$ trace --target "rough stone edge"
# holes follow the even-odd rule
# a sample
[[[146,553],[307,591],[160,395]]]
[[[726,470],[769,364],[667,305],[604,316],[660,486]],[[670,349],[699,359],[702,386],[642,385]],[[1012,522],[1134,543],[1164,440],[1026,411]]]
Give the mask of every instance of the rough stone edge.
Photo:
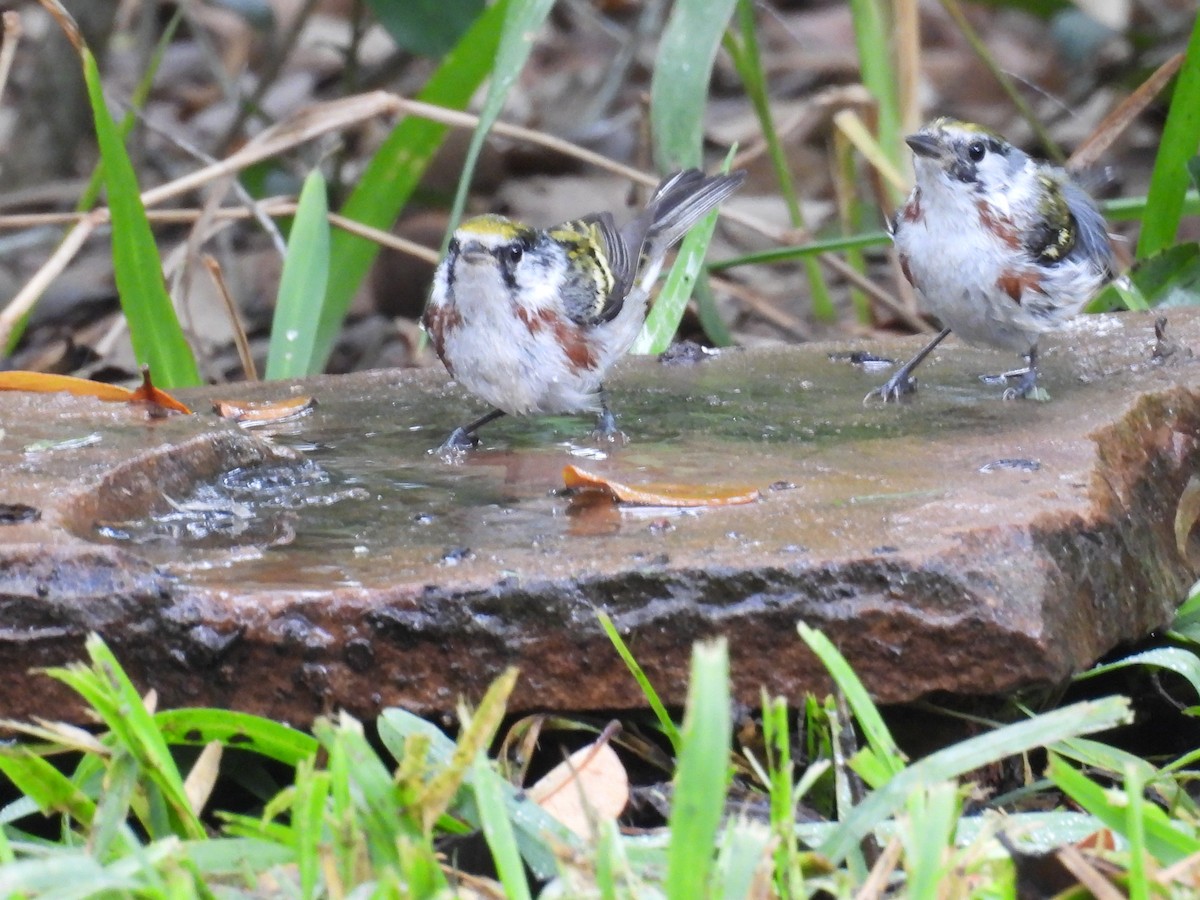
[[[157,687],[165,705],[229,705],[303,724],[338,698],[354,713],[370,717],[386,703],[426,713],[449,712],[460,696],[477,697],[506,664],[524,669],[513,705],[525,708],[619,708],[645,705],[643,699],[594,621],[592,606],[607,607],[667,702],[682,703],[691,642],[738,618],[741,638],[732,649],[737,697],[754,704],[761,686],[791,696],[828,687],[818,665],[793,632],[798,618],[824,629],[852,660],[880,702],[900,702],[962,684],[964,671],[1001,673],[993,688],[1012,690],[1060,681],[1113,647],[1110,607],[1098,602],[1085,620],[1072,621],[1044,610],[1048,627],[1035,644],[1012,630],[1008,641],[994,639],[1000,614],[1019,615],[1023,608],[1002,586],[972,584],[960,574],[978,564],[977,548],[964,546],[933,561],[898,557],[837,563],[821,569],[767,567],[734,577],[728,572],[661,569],[641,572],[639,584],[607,577],[580,581],[568,595],[558,583],[503,583],[467,594],[409,586],[373,603],[354,593],[334,592],[320,601],[280,602],[238,611],[244,619],[235,626],[214,599],[183,590],[143,561],[121,550],[81,542],[31,564],[34,547],[6,548],[0,567],[10,576],[27,557],[27,588],[0,596],[2,621],[26,624],[0,632],[0,668],[11,675],[9,715],[30,715],[66,698],[47,678],[13,671],[19,667],[58,665],[80,658],[86,631],[105,633],[140,685]],[[1117,424],[1095,433],[1097,461],[1090,493],[1104,513],[1093,522],[1042,519],[997,552],[1018,557],[1057,586],[1136,611],[1146,632],[1165,624],[1194,576],[1175,550],[1172,516],[1185,482],[1200,466],[1200,404],[1194,391],[1175,388],[1139,399]],[[941,591],[968,592],[997,614],[989,621],[946,620],[945,628],[978,627],[991,641],[949,654],[941,626],[930,628],[929,616]],[[887,676],[900,656],[933,660],[917,692],[902,692]],[[128,580],[55,591],[53,574],[98,566]],[[1128,575],[1107,595],[1097,590],[1097,565],[1118,554]],[[891,618],[891,641],[865,640],[864,620]],[[1032,653],[1057,657],[1059,665],[1035,672],[1017,664]],[[328,613],[358,608],[358,621],[337,624]],[[562,645],[548,653],[544,628],[557,627]],[[126,476],[111,474],[106,482],[115,491]],[[1131,480],[1116,480],[1123,469],[1140,473]],[[1064,528],[1071,528],[1075,540],[1063,543]],[[1136,468],[1122,468],[1132,453]]]

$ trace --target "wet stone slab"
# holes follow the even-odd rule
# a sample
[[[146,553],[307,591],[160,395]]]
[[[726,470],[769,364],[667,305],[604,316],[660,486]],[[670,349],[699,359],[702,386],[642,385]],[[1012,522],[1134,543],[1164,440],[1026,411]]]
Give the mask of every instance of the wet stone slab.
[[[1044,343],[1043,381],[1052,403],[1006,402],[976,375],[1012,365],[1012,357],[949,341],[921,368],[921,392],[905,404],[863,406],[862,398],[888,371],[867,371],[842,356],[859,349],[904,360],[921,341],[847,342],[773,350],[733,351],[691,366],[631,360],[609,384],[628,443],[616,448],[590,442],[587,418],[503,420],[483,430],[484,446],[458,465],[427,454],[455,425],[483,411],[439,372],[391,371],[287,385],[233,386],[183,393],[199,415],[150,422],[144,411],[70,397],[0,394],[0,502],[35,506],[41,518],[0,527],[0,714],[71,715],[66,694],[29,669],[74,660],[89,629],[104,634],[142,685],[157,687],[163,704],[220,704],[298,722],[340,705],[368,717],[387,704],[438,713],[474,697],[508,664],[523,670],[513,707],[570,710],[641,706],[643,700],[596,623],[595,609],[608,611],[667,702],[683,701],[691,643],[705,635],[728,634],[739,699],[756,704],[760,685],[792,697],[828,686],[794,630],[799,619],[823,629],[847,655],[879,701],[900,702],[937,692],[985,696],[1056,683],[1111,649],[1164,625],[1195,575],[1177,543],[1174,521],[1181,494],[1200,461],[1199,316],[1177,310],[1170,316],[1171,355],[1156,357],[1153,318],[1138,315],[1091,317]],[[753,505],[694,511],[577,507],[556,492],[568,462],[626,481],[758,486],[764,497]],[[213,398],[278,398],[313,394],[320,406],[294,424],[248,432],[205,412]]]

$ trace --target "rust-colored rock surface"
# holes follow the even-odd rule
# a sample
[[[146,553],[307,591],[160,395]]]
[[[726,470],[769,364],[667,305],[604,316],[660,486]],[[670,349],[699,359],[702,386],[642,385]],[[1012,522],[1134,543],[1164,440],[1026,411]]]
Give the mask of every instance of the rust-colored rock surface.
[[[980,696],[1058,682],[1111,649],[1164,625],[1196,574],[1178,549],[1173,522],[1181,493],[1200,460],[1200,323],[1194,312],[1171,311],[1168,356],[1156,345],[1152,317],[1132,314],[1087,318],[1043,344],[1043,381],[1052,403],[1005,402],[975,375],[1011,366],[1011,357],[949,341],[920,369],[921,391],[905,404],[863,406],[863,395],[887,376],[846,362],[845,352],[865,350],[903,360],[920,344],[915,340],[727,352],[694,366],[631,360],[609,386],[628,443],[617,448],[589,443],[587,418],[502,420],[484,430],[482,448],[454,465],[425,452],[482,408],[436,372],[394,372],[312,380],[302,385],[229,386],[184,396],[198,410],[213,396],[245,398],[313,394],[320,404],[308,416],[273,431],[246,432],[207,413],[152,422],[139,410],[79,398],[0,394],[0,502],[37,506],[41,519],[0,527],[0,716],[71,715],[67,695],[30,668],[75,660],[88,630],[101,632],[143,687],[157,687],[163,705],[226,705],[302,724],[339,705],[367,717],[390,704],[431,713],[452,710],[458,697],[477,698],[504,665],[522,668],[514,708],[582,709],[642,706],[641,696],[595,621],[595,609],[608,611],[667,702],[682,702],[692,642],[709,634],[729,635],[738,697],[756,704],[760,685],[792,697],[828,686],[794,630],[799,619],[823,629],[847,655],[879,701],[900,702],[938,691]],[[689,511],[578,507],[555,493],[567,462],[628,482],[757,485],[764,498],[751,505]],[[55,444],[95,435],[83,447]]]

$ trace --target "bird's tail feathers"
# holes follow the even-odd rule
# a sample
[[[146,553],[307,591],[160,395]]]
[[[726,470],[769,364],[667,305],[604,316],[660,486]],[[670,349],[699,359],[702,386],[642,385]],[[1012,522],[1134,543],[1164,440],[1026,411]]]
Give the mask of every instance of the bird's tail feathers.
[[[738,189],[746,177],[745,171],[707,176],[698,169],[686,169],[662,181],[645,209],[648,216],[646,238],[648,255],[652,256],[656,252],[664,252],[680,240],[693,225]]]

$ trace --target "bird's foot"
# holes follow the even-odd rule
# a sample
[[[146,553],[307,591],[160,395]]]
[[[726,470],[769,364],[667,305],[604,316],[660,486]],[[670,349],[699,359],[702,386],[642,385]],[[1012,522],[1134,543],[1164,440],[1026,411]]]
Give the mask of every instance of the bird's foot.
[[[606,444],[624,445],[628,440],[626,435],[618,428],[615,417],[608,408],[603,408],[597,418],[596,424],[591,434],[592,439]]]
[[[917,392],[917,381],[903,368],[890,377],[883,385],[873,389],[864,397],[863,404],[867,405],[872,399],[877,399],[884,403],[893,402],[898,402],[903,398]]]
[[[477,435],[463,427],[457,427],[449,436],[443,444],[435,450],[429,451],[445,460],[452,461],[460,458],[478,445],[479,439]]]
[[[1032,366],[1003,373],[998,376],[992,376],[993,379],[1006,381],[1016,378],[1020,379],[1017,385],[1006,388],[1002,395],[1002,399],[1006,401],[1024,399],[1040,402],[1048,402],[1051,398],[1049,392],[1037,384],[1038,370]]]

